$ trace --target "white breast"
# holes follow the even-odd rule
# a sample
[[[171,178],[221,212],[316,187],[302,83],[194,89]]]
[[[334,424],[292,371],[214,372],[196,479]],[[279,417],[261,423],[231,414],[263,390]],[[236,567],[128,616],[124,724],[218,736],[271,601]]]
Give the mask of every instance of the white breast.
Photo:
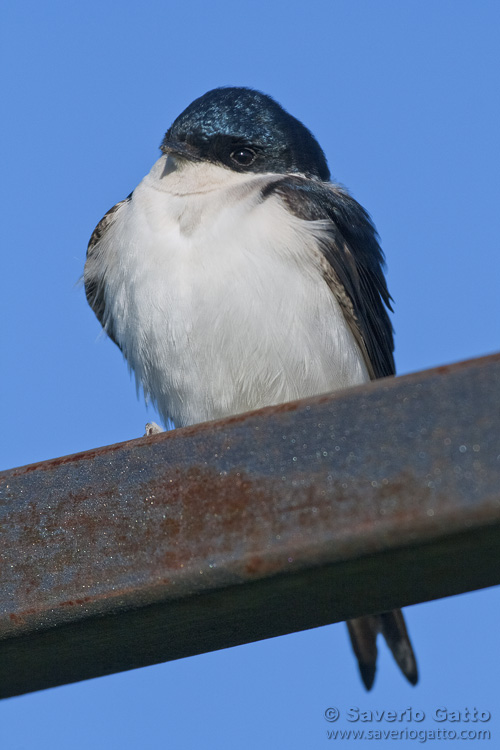
[[[275,196],[261,202],[260,189],[277,175],[242,175],[217,166],[177,162],[163,155],[134,192],[133,198],[118,210],[116,221],[102,240],[101,258],[106,266],[106,304],[119,345],[145,392],[157,405],[162,418],[182,426],[357,384],[369,379],[363,359],[333,294],[322,277],[313,230],[321,233],[321,223],[304,222],[290,215]]]

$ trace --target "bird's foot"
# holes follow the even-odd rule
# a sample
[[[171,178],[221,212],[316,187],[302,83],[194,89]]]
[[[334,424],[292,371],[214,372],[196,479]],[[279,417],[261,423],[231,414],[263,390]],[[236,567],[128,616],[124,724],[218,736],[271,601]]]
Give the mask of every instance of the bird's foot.
[[[158,424],[154,422],[151,422],[146,424],[145,429],[146,431],[144,436],[149,436],[161,433],[164,431]]]

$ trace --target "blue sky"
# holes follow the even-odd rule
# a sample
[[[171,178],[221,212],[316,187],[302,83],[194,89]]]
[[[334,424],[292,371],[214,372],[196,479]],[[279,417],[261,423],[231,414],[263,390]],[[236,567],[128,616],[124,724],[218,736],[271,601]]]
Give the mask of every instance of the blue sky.
[[[500,326],[498,205],[500,196],[498,176],[500,117],[500,7],[496,0],[398,0],[250,1],[120,2],[20,2],[5,3],[0,24],[3,86],[2,151],[3,249],[1,255],[3,364],[1,378],[2,442],[1,469],[137,437],[154,414],[138,399],[118,349],[99,335],[99,326],[75,281],[81,276],[88,237],[106,210],[132,190],[158,156],[158,146],[171,121],[196,97],[217,85],[248,85],[270,93],[315,133],[325,151],[334,177],[348,187],[374,218],[387,257],[389,287],[395,300],[396,360],[399,374],[498,351]],[[328,746],[326,707],[398,710],[411,706],[430,716],[439,705],[456,710],[475,707],[493,713],[488,724],[463,724],[459,728],[490,729],[497,744],[500,733],[498,626],[500,614],[498,590],[493,589],[409,608],[406,614],[419,661],[422,680],[415,689],[405,684],[383,648],[375,688],[368,696],[362,688],[342,624],[5,701],[0,706],[0,744],[8,750],[58,748],[285,748],[289,750]],[[429,718],[424,727],[455,729],[454,723],[437,724]],[[336,741],[336,747],[362,747],[364,743]],[[415,747],[415,741],[402,740],[397,747]],[[354,728],[346,720],[333,728]]]

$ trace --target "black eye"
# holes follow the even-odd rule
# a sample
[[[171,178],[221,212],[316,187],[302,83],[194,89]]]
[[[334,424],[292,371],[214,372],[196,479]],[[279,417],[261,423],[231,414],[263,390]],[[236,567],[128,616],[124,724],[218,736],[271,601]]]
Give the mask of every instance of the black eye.
[[[236,163],[241,166],[249,166],[255,161],[256,157],[256,153],[252,149],[244,147],[240,147],[231,152],[230,156],[232,160]]]

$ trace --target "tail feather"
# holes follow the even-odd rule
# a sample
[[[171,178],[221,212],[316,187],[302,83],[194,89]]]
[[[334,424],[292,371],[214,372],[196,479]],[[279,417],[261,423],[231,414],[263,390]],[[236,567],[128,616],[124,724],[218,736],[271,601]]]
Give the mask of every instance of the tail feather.
[[[374,681],[376,670],[377,650],[376,639],[378,632],[378,624],[376,616],[367,616],[347,621],[347,625],[353,649],[358,661],[359,668],[363,682],[367,690],[370,690]]]
[[[401,609],[376,615],[365,616],[348,621],[347,625],[354,652],[357,658],[362,679],[367,690],[371,689],[375,678],[377,654],[377,634],[382,633],[396,661],[402,672],[411,684],[415,685],[418,680],[418,671],[415,657]]]

